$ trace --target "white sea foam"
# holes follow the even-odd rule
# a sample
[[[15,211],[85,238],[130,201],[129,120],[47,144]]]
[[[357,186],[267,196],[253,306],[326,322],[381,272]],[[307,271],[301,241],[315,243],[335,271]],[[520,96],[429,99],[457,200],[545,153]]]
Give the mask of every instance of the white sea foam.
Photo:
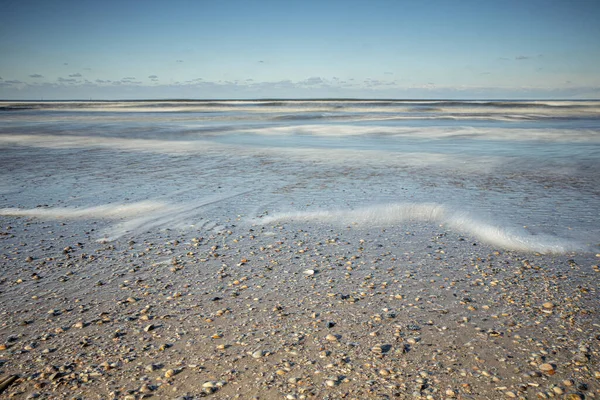
[[[597,130],[587,129],[536,129],[469,127],[429,127],[425,129],[420,127],[376,126],[360,126],[348,124],[329,124],[325,125],[303,125],[257,128],[240,130],[242,132],[268,136],[283,135],[305,135],[326,137],[381,136],[404,137],[415,139],[439,139],[462,138],[485,140],[529,141],[576,142],[600,142],[600,136]]]
[[[6,208],[0,209],[0,215],[5,216],[15,216],[30,217],[46,219],[116,219],[130,217],[158,211],[167,207],[166,203],[151,201],[141,201],[143,202],[130,203],[108,204],[90,207],[77,208],[67,207],[41,207],[29,209],[11,208]]]
[[[446,225],[451,229],[472,236],[488,244],[510,250],[546,253],[563,253],[569,251],[582,250],[584,246],[567,240],[545,235],[532,235],[525,231],[514,228],[499,226],[476,217],[472,214],[454,210],[440,204],[408,204],[393,204],[374,206],[350,210],[342,210],[281,213],[253,220],[255,224],[266,225],[288,222],[315,222],[338,225],[344,225],[355,224],[360,227],[386,227],[411,222],[422,222]]]
[[[167,229],[183,229],[193,227],[194,229],[208,231],[222,229],[217,223],[211,220],[207,214],[207,207],[235,197],[249,193],[251,191],[245,191],[224,195],[208,197],[191,202],[176,204],[163,201],[144,201],[132,203],[121,203],[107,204],[90,207],[40,207],[31,209],[11,208],[0,209],[0,216],[26,217],[43,219],[74,220],[92,219],[97,220],[117,220],[101,232],[101,241],[111,241],[126,235],[134,235],[153,230]]]

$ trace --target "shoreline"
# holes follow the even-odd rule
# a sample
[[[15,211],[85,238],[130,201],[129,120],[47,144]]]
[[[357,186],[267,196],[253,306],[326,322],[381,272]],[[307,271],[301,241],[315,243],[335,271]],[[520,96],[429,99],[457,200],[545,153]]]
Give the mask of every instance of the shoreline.
[[[385,229],[363,229],[291,223],[246,227],[229,224],[222,233],[159,231],[100,244],[94,240],[99,225],[80,221],[44,221],[26,218],[1,217],[3,255],[0,283],[0,346],[0,376],[19,375],[0,398],[128,398],[169,398],[270,399],[459,398],[463,399],[532,398],[600,398],[598,357],[600,333],[597,256],[592,253],[545,255],[497,249],[440,227],[408,223]]]

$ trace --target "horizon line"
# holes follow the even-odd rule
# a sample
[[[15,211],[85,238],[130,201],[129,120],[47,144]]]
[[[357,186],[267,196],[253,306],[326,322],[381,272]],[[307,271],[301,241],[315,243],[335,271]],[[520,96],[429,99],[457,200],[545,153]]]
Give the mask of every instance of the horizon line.
[[[575,98],[416,98],[358,97],[309,97],[305,98],[299,97],[276,97],[254,98],[170,98],[140,98],[110,99],[95,99],[91,98],[87,99],[80,98],[66,99],[0,99],[0,102],[132,102],[137,101],[141,102],[164,101],[172,101],[176,102],[193,101],[203,102],[216,101],[226,101],[230,102],[239,101],[366,101],[411,101],[416,102],[423,101],[504,101],[515,102],[538,101],[600,101],[600,98],[583,98],[579,99]]]

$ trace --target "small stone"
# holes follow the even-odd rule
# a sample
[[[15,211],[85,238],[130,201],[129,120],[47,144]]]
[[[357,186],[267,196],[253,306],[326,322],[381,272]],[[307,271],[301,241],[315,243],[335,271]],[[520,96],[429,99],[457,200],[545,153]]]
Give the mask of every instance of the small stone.
[[[176,373],[175,370],[171,369],[170,369],[166,371],[164,375],[166,377],[164,378],[169,378],[173,377]]]
[[[214,382],[208,381],[204,383],[203,383],[202,387],[205,388],[214,388],[215,386]]]
[[[539,369],[540,371],[548,375],[552,375],[555,373],[555,369],[553,365],[548,363],[545,363],[541,365],[540,364]]]
[[[61,372],[57,372],[52,374],[49,376],[49,378],[51,381],[55,381],[56,380],[62,376],[62,374]]]
[[[144,384],[140,387],[139,392],[144,393],[148,393],[152,392],[152,388],[146,384]]]
[[[154,364],[151,364],[146,366],[145,367],[144,369],[149,372],[152,372],[159,368]]]
[[[548,309],[553,309],[555,305],[553,304],[555,303],[550,302],[546,302],[542,304],[543,308]]]
[[[447,389],[445,392],[445,393],[448,397],[452,398],[456,397],[456,393],[455,391],[451,389]]]
[[[312,276],[314,275],[316,271],[312,269],[306,269],[308,270],[304,270],[303,273],[308,276]]]
[[[596,371],[595,370],[594,375],[596,379],[600,379],[600,371]]]
[[[505,392],[505,395],[510,398],[516,398],[517,396],[514,392],[510,391],[506,391],[508,392]]]
[[[552,389],[554,393],[558,394],[559,395],[565,394],[564,393],[563,389],[557,386],[554,386]]]
[[[154,324],[150,324],[146,326],[145,325],[144,330],[145,332],[149,332],[155,329],[155,325]]]
[[[574,381],[570,379],[566,379],[562,381],[562,384],[565,386],[570,387],[574,385]]]
[[[585,383],[580,383],[577,385],[577,389],[581,391],[587,391],[589,389],[587,384]]]
[[[582,395],[578,393],[570,393],[572,394],[568,394],[565,396],[565,400],[582,400],[584,399],[583,395]]]
[[[204,387],[206,388],[202,388],[202,392],[207,395],[209,395],[217,391],[217,388],[213,387]]]
[[[339,339],[337,335],[329,334],[324,338],[327,340],[333,342],[337,342]]]
[[[262,358],[265,354],[266,353],[262,350],[257,350],[252,353],[252,357],[256,359]]]
[[[371,352],[377,354],[382,354],[383,352],[383,350],[382,345],[376,345],[371,348]]]
[[[106,362],[101,363],[99,366],[103,368],[103,369],[107,371],[111,369],[112,368],[110,364],[109,363],[105,361]]]
[[[325,381],[325,384],[329,387],[335,387],[337,383],[336,382],[335,380],[329,379]]]

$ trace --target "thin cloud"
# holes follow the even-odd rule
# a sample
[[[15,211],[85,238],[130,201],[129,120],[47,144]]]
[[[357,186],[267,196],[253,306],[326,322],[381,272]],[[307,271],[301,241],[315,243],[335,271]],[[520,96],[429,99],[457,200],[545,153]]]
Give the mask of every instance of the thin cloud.
[[[73,83],[77,82],[77,80],[73,78],[65,78],[59,77],[57,80],[58,82],[63,83]]]
[[[515,59],[516,60],[526,60],[531,58],[529,56],[519,55],[520,56],[516,56]]]
[[[301,85],[305,85],[309,86],[318,85],[325,83],[322,78],[318,77],[311,77],[307,79],[298,83]]]
[[[159,77],[156,75],[151,75],[147,77],[150,79],[156,79]]]
[[[33,74],[28,76],[31,78],[43,78],[43,75],[37,74]]]
[[[176,60],[177,63],[182,63],[185,61],[181,60]]]
[[[129,81],[137,79],[134,77],[125,77],[121,79],[123,80],[121,81]]]
[[[83,76],[80,73],[77,73],[68,75],[70,78],[78,78]]]

